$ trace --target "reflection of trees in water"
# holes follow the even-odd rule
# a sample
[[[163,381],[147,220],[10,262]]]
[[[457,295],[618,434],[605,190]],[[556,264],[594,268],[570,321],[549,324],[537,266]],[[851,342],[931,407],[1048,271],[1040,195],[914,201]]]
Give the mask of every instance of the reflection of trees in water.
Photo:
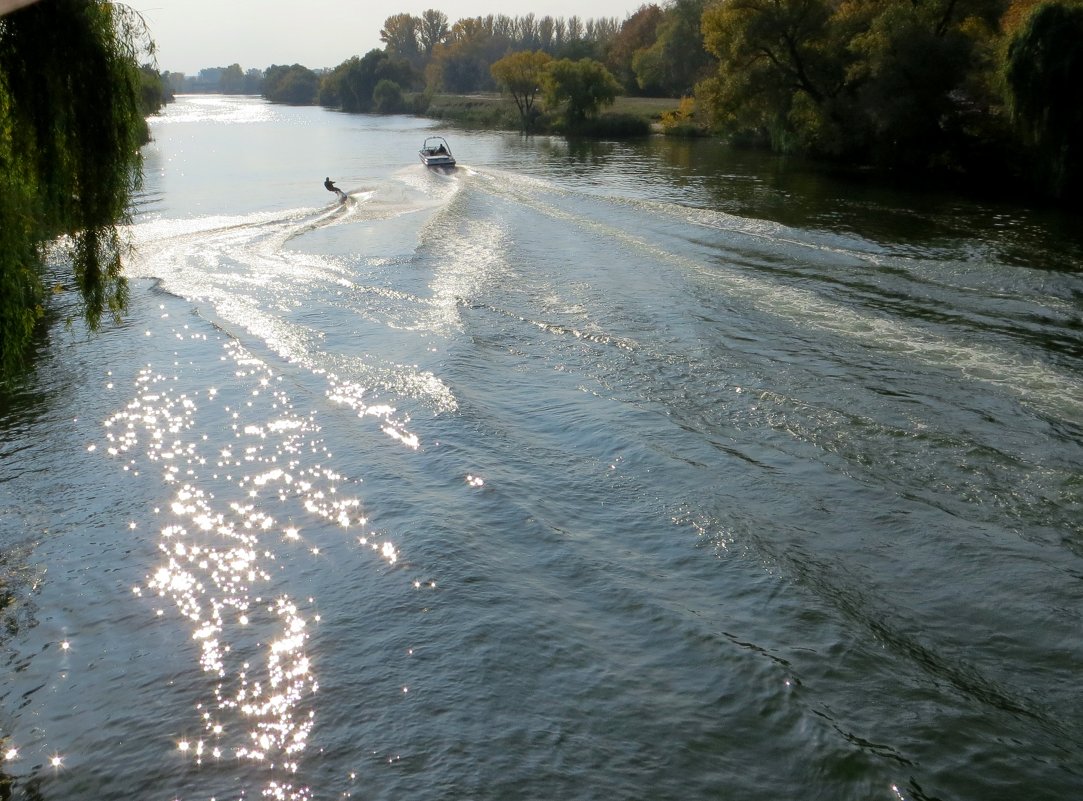
[[[9,624],[8,609],[14,605],[14,595],[4,583],[0,582],[0,617],[4,622],[4,628],[9,630],[8,633],[12,635],[16,632],[17,628]]]
[[[548,160],[563,160],[571,164],[577,165],[596,166],[603,165],[613,157],[617,146],[612,142],[600,141],[584,138],[562,138],[552,137],[538,141],[538,149]]]
[[[4,546],[0,554],[0,645],[34,624],[32,595],[36,590],[40,580],[39,568],[32,567],[29,558],[32,552],[32,543],[14,546]]]
[[[18,786],[19,798],[29,801],[40,801],[44,798],[40,788],[42,777],[38,775],[32,775],[23,780],[18,779],[2,769],[5,756],[12,747],[9,738],[0,737],[0,801],[9,801],[15,797],[15,791]]]
[[[33,775],[24,780],[19,780],[0,770],[0,801],[9,801],[16,797],[14,793],[17,787],[19,791],[18,797],[27,801],[43,801],[44,797],[41,790],[42,777],[38,775]],[[6,742],[0,739],[0,744],[6,749]]]

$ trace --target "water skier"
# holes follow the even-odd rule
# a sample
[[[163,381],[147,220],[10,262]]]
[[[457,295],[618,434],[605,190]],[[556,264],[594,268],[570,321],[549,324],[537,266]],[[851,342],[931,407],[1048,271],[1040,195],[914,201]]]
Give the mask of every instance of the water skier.
[[[325,177],[324,186],[327,190],[336,193],[341,200],[345,201],[347,197],[346,193],[339,189],[329,177]]]

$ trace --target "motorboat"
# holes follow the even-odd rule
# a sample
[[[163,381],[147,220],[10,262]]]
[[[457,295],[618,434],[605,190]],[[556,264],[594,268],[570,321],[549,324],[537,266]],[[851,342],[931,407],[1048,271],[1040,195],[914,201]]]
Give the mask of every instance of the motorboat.
[[[433,136],[425,139],[422,147],[419,152],[421,162],[428,167],[455,167],[456,161],[451,152],[450,147],[444,138],[439,136]]]

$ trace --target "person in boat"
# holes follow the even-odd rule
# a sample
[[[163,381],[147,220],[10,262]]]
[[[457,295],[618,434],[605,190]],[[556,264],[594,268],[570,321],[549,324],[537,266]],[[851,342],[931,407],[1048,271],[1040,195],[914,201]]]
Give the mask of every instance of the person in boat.
[[[435,152],[438,154],[443,155],[447,153],[447,150],[444,144],[441,143]]]
[[[340,199],[345,199],[346,197],[345,193],[334,184],[329,177],[325,177],[324,186],[328,191],[336,193]]]

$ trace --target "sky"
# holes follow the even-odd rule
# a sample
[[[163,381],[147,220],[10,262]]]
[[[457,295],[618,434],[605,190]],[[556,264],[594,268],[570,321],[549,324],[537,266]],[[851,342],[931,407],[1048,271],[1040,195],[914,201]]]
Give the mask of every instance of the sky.
[[[362,56],[371,49],[383,47],[378,35],[385,19],[400,12],[418,16],[429,8],[443,12],[452,24],[459,18],[503,14],[514,17],[524,15],[592,18],[615,17],[622,22],[647,0],[592,0],[587,11],[580,0],[428,0],[422,3],[391,0],[311,0],[288,2],[284,0],[123,0],[142,15],[157,46],[157,65],[160,70],[196,75],[201,68],[239,64],[244,70],[265,68],[273,64],[299,64],[313,69],[336,66],[352,56]]]

